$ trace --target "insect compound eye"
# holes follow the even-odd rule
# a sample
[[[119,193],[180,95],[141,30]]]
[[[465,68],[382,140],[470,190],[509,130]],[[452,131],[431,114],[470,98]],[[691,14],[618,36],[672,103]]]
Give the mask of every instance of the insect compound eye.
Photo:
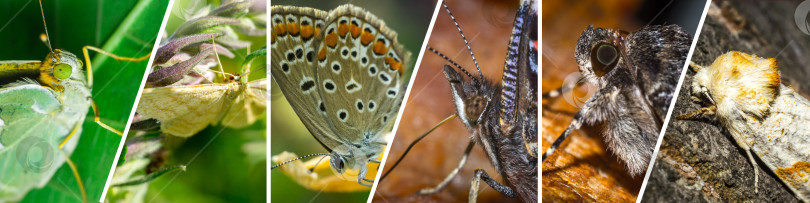
[[[66,64],[57,64],[53,69],[53,76],[59,79],[65,79],[70,77],[72,73],[72,68],[70,65]]]
[[[598,76],[603,76],[607,73],[613,70],[618,62],[619,58],[619,52],[618,47],[612,44],[608,43],[599,43],[592,49],[591,54],[591,61],[594,73]]]

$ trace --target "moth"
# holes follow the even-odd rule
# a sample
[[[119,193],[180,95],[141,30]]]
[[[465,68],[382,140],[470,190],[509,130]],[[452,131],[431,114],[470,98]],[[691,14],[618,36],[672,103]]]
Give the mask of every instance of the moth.
[[[573,130],[578,129],[583,125],[592,125],[605,124],[603,135],[608,148],[625,164],[629,173],[633,176],[640,175],[646,170],[654,150],[658,135],[673,97],[689,48],[690,37],[677,25],[658,25],[646,26],[633,33],[611,29],[597,28],[590,24],[583,32],[577,42],[575,56],[581,73],[586,81],[596,86],[598,90],[586,101],[565,130],[543,154],[543,161],[554,153]],[[558,96],[560,92],[548,92],[543,97]]]
[[[152,127],[159,124],[161,132],[180,137],[190,137],[210,125],[221,125],[233,128],[241,128],[252,124],[265,116],[267,87],[266,78],[248,81],[250,63],[257,55],[266,56],[266,46],[249,54],[242,63],[242,74],[236,75],[225,73],[219,60],[219,53],[233,59],[232,50],[247,48],[253,43],[244,40],[250,38],[240,36],[235,33],[251,36],[265,37],[266,31],[261,24],[267,19],[254,19],[258,16],[264,17],[266,10],[261,1],[231,1],[212,8],[200,8],[194,11],[199,16],[185,21],[166,39],[162,41],[154,59],[152,70],[149,74],[136,111],[140,121],[135,124],[139,129]],[[212,82],[215,71],[223,75],[222,82]],[[220,63],[218,71],[211,68]]]
[[[797,93],[789,87],[781,84],[781,78],[776,59],[772,58],[765,59],[757,56],[735,51],[731,51],[717,57],[711,65],[705,67],[692,63],[691,67],[695,74],[691,87],[691,101],[702,106],[698,110],[678,116],[678,119],[701,121],[712,123],[718,121],[721,126],[728,130],[732,137],[745,152],[754,170],[755,191],[757,191],[758,174],[756,156],[803,201],[810,201],[810,150],[810,103],[807,99]]]
[[[401,104],[405,90],[404,71],[408,68],[410,55],[398,41],[396,32],[387,27],[381,19],[362,8],[347,3],[327,12],[312,8],[280,5],[272,7],[271,66],[272,76],[297,116],[319,144],[330,153],[313,154],[319,156],[328,156],[328,161],[335,174],[351,174],[357,184],[369,187],[375,182],[367,177],[369,163],[379,164],[380,154],[388,143],[383,136],[391,127]],[[298,172],[316,176],[311,169],[302,169]],[[292,161],[285,161],[271,167],[292,167],[283,165]]]
[[[503,177],[503,183],[493,179],[487,171],[479,168],[475,170],[468,194],[468,201],[475,202],[478,198],[481,180],[496,191],[506,196],[519,199],[524,202],[537,202],[538,179],[537,174],[537,109],[537,39],[538,35],[537,2],[525,0],[520,2],[511,29],[511,34],[505,59],[501,81],[497,83],[483,76],[478,68],[479,75],[476,76],[468,72],[442,53],[428,46],[429,50],[453,65],[445,65],[443,69],[444,74],[451,87],[451,96],[457,116],[472,134],[458,166],[434,187],[421,189],[418,194],[427,195],[436,193],[446,188],[464,166],[474,146],[479,145],[483,148],[495,170],[497,176]],[[444,8],[451,17],[456,26],[459,26],[445,2],[441,2]],[[468,43],[461,29],[457,27],[465,44]],[[476,64],[475,58],[469,46],[467,48]],[[387,173],[394,170],[393,166]]]

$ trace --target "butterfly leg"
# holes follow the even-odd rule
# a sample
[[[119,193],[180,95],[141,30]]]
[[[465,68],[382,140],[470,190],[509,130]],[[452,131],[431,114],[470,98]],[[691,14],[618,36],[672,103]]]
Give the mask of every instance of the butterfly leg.
[[[517,198],[517,194],[509,187],[500,183],[493,179],[482,169],[479,168],[475,170],[475,175],[471,185],[470,191],[468,197],[468,202],[476,202],[479,191],[480,181],[483,180],[488,185],[492,188],[500,193],[513,198]]]
[[[82,195],[82,198],[83,202],[88,202],[87,200],[87,196],[86,191],[84,188],[82,181],[75,164],[66,153],[62,150],[60,145],[59,151],[63,155],[66,161],[66,162],[71,169],[76,180],[78,186]]]
[[[118,135],[123,135],[123,133],[102,122],[100,119],[98,108],[95,102],[91,100],[91,104],[94,114],[94,121],[100,126]]]
[[[367,173],[367,169],[366,167],[362,167],[359,172],[357,181],[358,183],[358,184],[369,187],[372,187],[374,180],[366,179],[365,177]],[[369,182],[371,183],[366,183]],[[364,182],[365,181],[367,182]]]
[[[420,190],[419,193],[423,195],[433,194],[445,188],[455,176],[457,176],[459,172],[463,167],[465,165],[470,153],[472,149],[475,145],[475,140],[471,139],[467,147],[457,168],[452,171],[443,181],[436,186],[432,188],[425,188]]]
[[[151,53],[144,56],[138,58],[124,57],[108,52],[96,47],[90,46],[84,46],[82,49],[86,64],[87,70],[86,70],[88,86],[92,87],[93,82],[91,61],[88,53],[88,49],[92,50],[104,55],[111,57],[116,60],[119,60],[135,62],[146,60],[150,57]]]

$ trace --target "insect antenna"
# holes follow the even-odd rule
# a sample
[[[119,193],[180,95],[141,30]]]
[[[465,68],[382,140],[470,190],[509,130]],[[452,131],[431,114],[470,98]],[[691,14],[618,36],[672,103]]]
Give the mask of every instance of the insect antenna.
[[[458,115],[454,114],[450,116],[449,116],[420,136],[409,145],[401,156],[392,166],[392,167],[381,176],[380,181],[381,181],[395,169],[396,167],[404,158],[416,143],[417,143],[429,134],[440,126],[457,116]]]
[[[47,43],[47,45],[51,53],[53,53],[53,50],[50,41],[48,32],[47,25],[45,20],[44,11],[41,0],[39,0],[39,4],[44,27],[45,29],[45,40]]]
[[[451,12],[449,8],[443,0],[442,4],[446,11],[450,16],[463,40],[468,50],[469,51],[473,61],[479,74],[479,76],[483,81],[484,77],[478,63],[470,46],[463,32],[455,18]]]
[[[271,170],[285,164],[287,164],[301,159],[310,157],[315,156],[327,156],[331,154],[327,153],[314,153],[316,154],[311,154],[303,156],[290,160],[284,162],[271,166]]]
[[[474,83],[479,84],[480,84],[479,81],[462,67],[458,64],[445,55],[429,46],[427,46],[428,50],[429,50],[434,53],[441,57],[445,60],[449,62],[454,66],[461,71],[466,75],[473,80]]]

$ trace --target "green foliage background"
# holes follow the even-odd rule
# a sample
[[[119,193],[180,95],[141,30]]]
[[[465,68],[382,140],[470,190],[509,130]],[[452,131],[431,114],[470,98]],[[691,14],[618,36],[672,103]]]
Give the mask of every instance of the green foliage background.
[[[398,40],[406,49],[412,53],[404,80],[409,80],[425,37],[436,3],[431,0],[409,1],[388,1],[356,0],[349,3],[365,9],[384,21],[386,25],[398,34]],[[276,155],[284,151],[293,152],[300,156],[315,153],[324,153],[328,152],[315,139],[303,125],[277,86],[273,81],[271,93],[271,155]],[[343,202],[363,202],[368,199],[370,190],[365,192],[347,193],[335,193],[312,191],[300,186],[279,170],[271,171],[271,191],[272,201],[283,202],[307,202],[311,200],[318,201]],[[301,1],[277,0],[271,1],[272,5],[290,5],[315,8],[328,11],[348,2],[342,1],[321,1],[311,0]]]
[[[168,0],[121,0],[115,1],[67,0],[47,1],[42,1],[52,46],[71,52],[82,58],[81,47],[85,45],[95,46],[122,56],[139,57],[151,52]],[[122,131],[128,119],[148,61],[136,62],[118,62],[105,56],[100,56],[92,51],[94,77],[93,98],[98,105],[102,121]],[[43,60],[49,50],[39,39],[39,34],[44,32],[39,6],[37,0],[5,1],[0,4],[0,22],[5,22],[0,29],[0,42],[4,46],[0,51],[0,60]],[[81,136],[73,139],[79,139],[79,144],[70,157],[76,164],[88,195],[88,201],[99,201],[121,139],[121,137],[100,127],[93,122],[92,110],[90,110],[83,126]],[[68,165],[64,163],[47,185],[43,188],[30,191],[22,202],[80,202],[81,196],[75,179]],[[127,16],[134,16],[126,22]]]

